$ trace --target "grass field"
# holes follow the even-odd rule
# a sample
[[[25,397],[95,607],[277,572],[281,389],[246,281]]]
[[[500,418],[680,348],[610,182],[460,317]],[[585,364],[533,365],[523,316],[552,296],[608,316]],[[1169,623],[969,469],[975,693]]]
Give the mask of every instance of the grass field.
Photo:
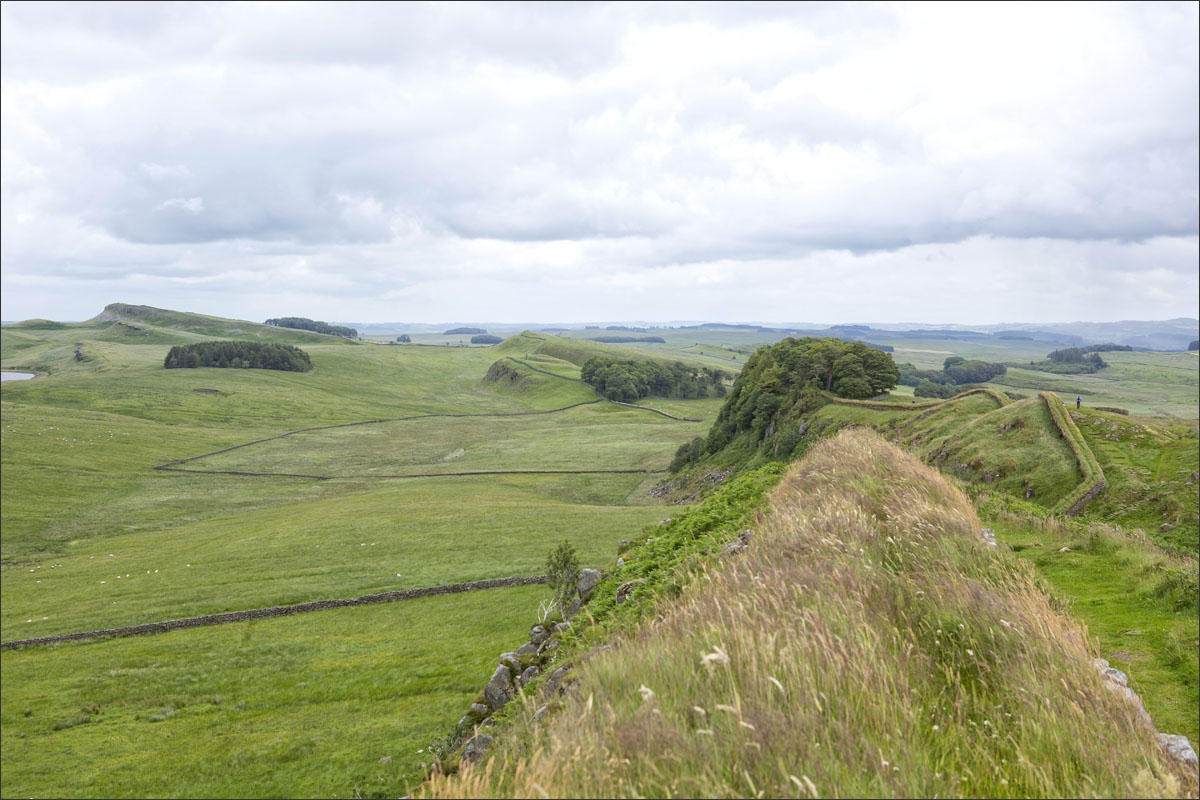
[[[173,632],[168,634],[3,653],[3,796],[145,797],[398,797],[419,781],[431,735],[466,708],[489,673],[497,656],[529,627],[530,611],[543,593],[537,588],[511,588]]]
[[[38,379],[3,385],[0,635],[5,640],[447,583],[541,572],[547,551],[566,539],[588,567],[611,563],[617,542],[672,514],[646,493],[658,477],[642,474],[520,475],[387,479],[377,475],[484,470],[661,469],[680,445],[705,432],[724,401],[646,398],[643,404],[704,422],[680,422],[647,412],[598,403],[552,414],[408,420],[300,433],[185,462],[179,468],[332,475],[333,480],[155,471],[154,466],[312,427],[426,414],[524,414],[595,400],[589,386],[536,372],[506,358],[511,355],[561,377],[578,378],[580,365],[597,353],[665,359],[735,371],[758,333],[729,331],[672,333],[666,345],[612,345],[527,333],[492,347],[389,346],[153,309],[137,319],[5,327],[0,336],[3,369],[38,372]],[[419,771],[420,749],[457,717],[489,676],[496,654],[520,643],[545,589],[497,590],[127,639],[3,652],[3,796],[65,794],[82,796],[401,795]],[[827,425],[871,425],[930,459],[945,451],[971,481],[992,469],[1003,473],[992,487],[1013,492],[1031,480],[1035,503],[1048,504],[1077,479],[1069,452],[1052,439],[1035,399],[996,410],[996,402],[975,396],[931,411],[887,410],[831,405],[820,411]],[[1129,496],[1146,500],[1106,510],[1115,521],[1148,525],[1165,508],[1159,481],[1184,480],[1195,429],[1122,418],[1118,441],[1080,423]],[[215,337],[259,338],[301,344],[314,361],[310,374],[224,369],[163,370],[162,361],[171,344]],[[1163,401],[1169,364],[1130,359],[1122,368],[1157,404]],[[484,380],[497,360],[516,372],[517,381]],[[1195,540],[1185,523],[1162,539]],[[1146,636],[1147,646],[1163,652],[1169,640]],[[1186,523],[1187,504],[1168,509]]]
[[[328,481],[161,472],[153,466],[308,427],[422,414],[508,414],[550,410],[596,399],[589,387],[520,368],[518,385],[484,380],[503,348],[409,347],[332,342],[306,346],[315,367],[309,374],[223,369],[162,370],[162,359],[175,339],[200,339],[205,334],[168,328],[139,340],[75,326],[3,329],[3,367],[36,371],[40,378],[3,387],[3,573],[0,630],[5,641],[209,613],[541,572],[548,549],[570,540],[586,565],[603,563],[619,542],[665,516],[646,494],[652,475],[527,475],[374,481],[381,468],[415,471],[662,468],[678,446],[707,426],[603,404],[536,416],[415,420],[300,434],[186,464],[191,468],[315,466],[346,477]],[[544,589],[505,589],[147,637],[3,653],[3,795],[67,793],[82,796],[398,795],[419,771],[419,750],[467,705],[489,675],[491,661],[529,629]],[[720,401],[662,401],[675,414],[712,418]],[[558,360],[556,369],[577,377],[578,365]],[[183,748],[186,764],[160,766]]]

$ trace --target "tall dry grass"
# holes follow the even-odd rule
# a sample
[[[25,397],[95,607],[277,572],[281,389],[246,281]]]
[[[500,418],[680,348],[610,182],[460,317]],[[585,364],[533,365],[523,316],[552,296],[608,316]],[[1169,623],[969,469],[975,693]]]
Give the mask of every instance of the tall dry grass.
[[[1195,791],[1195,781],[1168,760],[1130,706],[1104,686],[1092,667],[1084,630],[1053,608],[1017,559],[981,545],[975,513],[967,498],[941,476],[870,432],[854,429],[820,445],[792,469],[771,498],[771,510],[746,553],[707,573],[661,615],[579,666],[579,682],[548,722],[534,727],[531,700],[507,736],[498,737],[493,759],[426,784],[426,794],[443,797],[872,796],[1172,796]]]

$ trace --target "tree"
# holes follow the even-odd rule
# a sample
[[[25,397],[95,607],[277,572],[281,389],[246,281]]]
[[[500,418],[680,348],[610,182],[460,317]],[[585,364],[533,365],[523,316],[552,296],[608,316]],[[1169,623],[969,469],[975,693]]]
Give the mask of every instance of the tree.
[[[574,591],[580,569],[580,565],[574,549],[569,542],[564,541],[548,554],[545,567],[547,576],[553,595],[553,600],[563,615]]]
[[[395,341],[399,343],[411,343],[411,337],[407,334],[402,334],[397,336]]]

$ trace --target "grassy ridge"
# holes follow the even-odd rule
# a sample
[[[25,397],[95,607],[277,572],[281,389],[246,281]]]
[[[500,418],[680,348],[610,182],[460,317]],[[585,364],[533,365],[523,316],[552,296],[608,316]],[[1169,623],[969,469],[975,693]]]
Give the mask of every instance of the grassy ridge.
[[[1106,485],[1104,473],[1094,455],[1057,395],[1044,391],[1038,396],[1046,405],[1058,430],[1071,449],[1083,477],[1082,482],[1055,507],[1055,511],[1073,516],[1079,513],[1087,502],[1097,493],[1103,490]]]
[[[870,433],[856,430],[821,444],[788,473],[747,553],[696,581],[675,604],[578,667],[579,686],[535,735],[531,702],[486,767],[470,767],[426,787],[432,796],[859,796],[969,796],[1182,795],[1196,788],[1163,753],[1126,703],[1104,687],[1091,665],[1086,638],[1075,622],[1056,612],[1029,570],[1013,557],[982,546],[972,503],[941,476]]]

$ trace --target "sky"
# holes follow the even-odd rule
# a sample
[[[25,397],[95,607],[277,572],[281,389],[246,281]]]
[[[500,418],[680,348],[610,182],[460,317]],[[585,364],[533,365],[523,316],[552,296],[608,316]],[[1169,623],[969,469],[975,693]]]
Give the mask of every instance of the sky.
[[[87,319],[115,301],[256,320],[283,315],[363,322],[672,320],[979,323],[1200,317],[1200,95],[1197,4],[607,4],[5,3],[0,8],[0,318]]]

